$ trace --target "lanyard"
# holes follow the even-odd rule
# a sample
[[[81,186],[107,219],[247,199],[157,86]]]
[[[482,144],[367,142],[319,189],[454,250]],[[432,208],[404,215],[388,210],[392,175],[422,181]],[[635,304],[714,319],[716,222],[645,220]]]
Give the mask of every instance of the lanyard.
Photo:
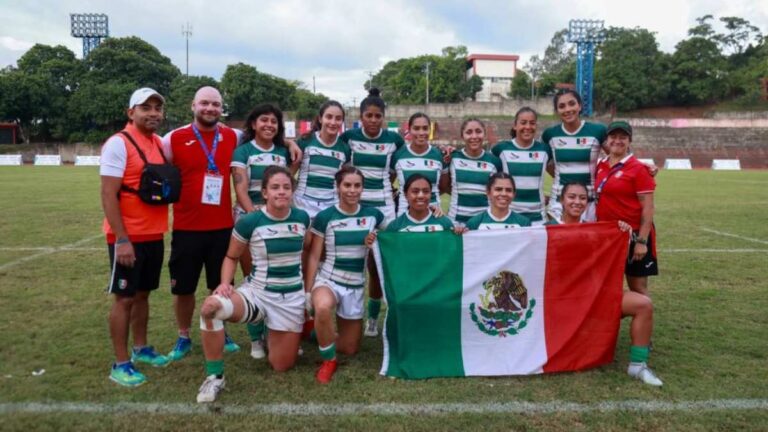
[[[597,188],[596,193],[598,200],[602,190],[609,179],[615,174],[624,166],[623,162],[619,163],[618,163],[612,167],[607,176],[600,183]]]
[[[215,163],[215,156],[219,140],[219,133],[218,126],[215,131],[212,147],[211,145],[211,151],[208,150],[207,144],[204,140],[200,132],[194,124],[192,124],[192,128],[194,133],[204,152],[208,161],[208,171],[218,173],[219,171]]]

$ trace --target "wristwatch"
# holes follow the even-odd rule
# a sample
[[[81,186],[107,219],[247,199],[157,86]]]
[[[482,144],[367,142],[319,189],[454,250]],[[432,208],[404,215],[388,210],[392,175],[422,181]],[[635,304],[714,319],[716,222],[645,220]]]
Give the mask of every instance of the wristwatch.
[[[647,245],[648,241],[648,239],[646,238],[642,238],[638,237],[635,239],[635,243],[638,244]]]

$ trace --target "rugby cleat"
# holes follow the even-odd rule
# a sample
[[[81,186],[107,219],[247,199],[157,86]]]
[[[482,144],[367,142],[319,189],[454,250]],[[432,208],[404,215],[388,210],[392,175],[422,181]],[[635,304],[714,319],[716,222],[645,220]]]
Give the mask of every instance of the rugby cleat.
[[[364,335],[368,337],[377,337],[378,335],[378,329],[377,320],[370,318],[366,320],[366,323],[364,331]]]
[[[146,382],[146,377],[141,372],[136,371],[132,362],[127,362],[121,365],[113,364],[111,370],[109,378],[112,381],[120,385],[127,387],[136,387]]]
[[[134,362],[139,363],[139,362],[148,364],[155,367],[164,367],[168,365],[171,361],[165,356],[160,354],[155,351],[154,347],[150,346],[145,346],[138,350],[134,349],[132,351],[132,355],[131,360]]]
[[[231,339],[229,335],[225,333],[225,339],[224,352],[229,353],[234,353],[240,351],[240,346]]]
[[[327,384],[331,382],[334,374],[337,369],[338,364],[336,359],[331,360],[324,360],[318,370],[316,374],[316,380],[321,384]]]
[[[202,384],[200,388],[196,399],[198,403],[210,403],[215,401],[218,395],[225,387],[225,377],[217,378],[217,375],[209,375]]]
[[[251,341],[251,350],[250,354],[252,358],[257,359],[262,359],[266,357],[265,342],[262,340]]]
[[[177,340],[175,345],[171,352],[166,356],[170,361],[178,361],[182,359],[191,351],[192,344],[190,338],[183,337],[179,337]]]
[[[661,380],[654,374],[652,370],[648,367],[646,363],[642,362],[643,363],[630,363],[627,372],[631,377],[638,379],[646,384],[654,386],[662,386],[663,384]]]

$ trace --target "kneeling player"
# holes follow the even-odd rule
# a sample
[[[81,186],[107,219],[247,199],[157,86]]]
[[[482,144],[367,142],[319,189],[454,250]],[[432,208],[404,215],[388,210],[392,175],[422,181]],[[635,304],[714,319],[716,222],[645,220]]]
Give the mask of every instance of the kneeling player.
[[[348,165],[341,168],[334,177],[339,196],[339,203],[318,213],[312,225],[313,238],[306,266],[305,285],[312,288],[311,301],[315,314],[315,327],[321,356],[323,361],[316,375],[317,382],[326,384],[330,382],[337,367],[336,352],[353,356],[359,349],[362,333],[363,306],[366,260],[368,252],[365,242],[367,236],[377,228],[383,228],[384,216],[381,211],[373,207],[360,206],[360,200],[363,189],[363,175],[359,169]],[[335,308],[338,336],[334,327],[333,314]],[[319,262],[324,249],[325,259],[321,267]]]
[[[302,210],[291,207],[294,184],[292,176],[284,167],[273,166],[266,169],[263,176],[262,192],[266,205],[258,211],[242,216],[235,226],[221,271],[221,284],[205,301],[201,309],[201,337],[205,356],[207,377],[200,388],[197,398],[198,402],[213,402],[225,385],[223,370],[224,321],[243,323],[257,323],[264,320],[269,331],[267,342],[269,354],[268,359],[274,370],[283,371],[290,369],[296,361],[304,319],[305,299],[301,274],[301,257],[305,233],[309,225],[309,216]],[[231,284],[241,255],[248,248],[251,252],[252,270],[242,285],[235,290]]]

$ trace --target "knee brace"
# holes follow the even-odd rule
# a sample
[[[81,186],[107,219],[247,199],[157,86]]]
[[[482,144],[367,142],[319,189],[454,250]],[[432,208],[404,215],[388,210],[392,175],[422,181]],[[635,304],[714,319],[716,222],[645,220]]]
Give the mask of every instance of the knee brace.
[[[200,319],[200,327],[202,331],[218,331],[224,329],[223,321],[228,319],[232,316],[234,307],[231,300],[222,296],[214,295],[215,299],[221,304],[221,308],[218,309],[211,320],[212,325],[212,329],[209,330],[206,323],[206,320],[201,314]]]

